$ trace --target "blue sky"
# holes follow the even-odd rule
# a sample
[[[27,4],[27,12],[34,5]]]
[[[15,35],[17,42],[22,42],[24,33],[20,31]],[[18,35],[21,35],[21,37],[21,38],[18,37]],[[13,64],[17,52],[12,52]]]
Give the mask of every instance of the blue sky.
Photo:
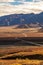
[[[14,1],[27,1],[28,2],[28,1],[32,1],[32,0],[0,0],[0,2],[14,2]],[[39,1],[39,0],[35,0],[35,1]],[[41,1],[41,0],[40,1]]]
[[[0,0],[0,3],[9,3],[13,5],[17,5],[25,2],[32,2],[33,0]],[[36,1],[39,1],[39,0],[36,0]],[[40,1],[41,1],[41,0]]]
[[[25,2],[33,1],[31,0],[0,0],[0,2],[16,2],[14,1],[18,2],[22,1],[21,2],[27,1]]]
[[[24,1],[27,2],[31,2],[32,0],[0,0],[0,4],[3,3],[7,3],[5,4],[10,3],[12,5],[16,5],[23,4]]]

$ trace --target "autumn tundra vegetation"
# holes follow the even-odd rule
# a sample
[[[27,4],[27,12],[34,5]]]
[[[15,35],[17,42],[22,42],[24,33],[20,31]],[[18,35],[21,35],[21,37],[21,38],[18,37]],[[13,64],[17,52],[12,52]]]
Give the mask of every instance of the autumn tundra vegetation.
[[[3,65],[43,65],[43,46],[7,46],[3,47],[0,47],[0,64]]]

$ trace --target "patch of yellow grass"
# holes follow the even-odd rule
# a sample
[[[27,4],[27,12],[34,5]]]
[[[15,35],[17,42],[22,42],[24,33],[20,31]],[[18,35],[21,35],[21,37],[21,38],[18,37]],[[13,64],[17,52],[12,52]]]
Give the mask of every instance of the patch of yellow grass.
[[[15,63],[17,64],[14,63],[10,65],[23,65],[21,64]]]
[[[3,65],[43,65],[43,60],[34,60],[24,59],[26,60],[21,59],[17,59],[15,60],[0,60],[0,61],[2,64]]]

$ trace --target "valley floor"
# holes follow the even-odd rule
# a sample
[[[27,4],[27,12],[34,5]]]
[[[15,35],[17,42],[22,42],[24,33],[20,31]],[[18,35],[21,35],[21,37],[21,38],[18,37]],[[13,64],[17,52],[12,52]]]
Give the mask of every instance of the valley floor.
[[[28,29],[23,28],[25,29],[14,29],[14,27],[5,27],[7,28],[3,27],[0,27],[0,38],[5,38],[10,37],[14,38],[23,37],[42,37],[43,39],[43,32],[38,32],[36,28],[36,30],[34,29],[33,28],[31,32],[31,29],[28,28]],[[36,31],[37,31],[37,32],[36,33]]]

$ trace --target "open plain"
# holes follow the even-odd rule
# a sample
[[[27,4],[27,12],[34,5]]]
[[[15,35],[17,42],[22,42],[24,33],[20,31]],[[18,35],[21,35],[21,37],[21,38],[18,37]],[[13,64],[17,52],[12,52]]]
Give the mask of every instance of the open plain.
[[[43,46],[1,46],[0,49],[0,65],[43,65]]]
[[[32,31],[29,31],[29,29],[16,29],[14,27],[7,27],[5,28],[5,27],[0,27],[0,41],[2,41],[3,43],[4,44],[4,42],[2,40],[4,40],[5,41],[5,45],[1,45],[1,42],[0,42],[0,65],[43,65],[43,32],[39,32],[37,31],[37,32],[35,32],[32,30]],[[35,40],[36,41],[38,39],[39,42],[42,41],[42,45],[41,46],[29,46],[29,45],[26,45],[24,46],[21,42],[20,40],[22,40],[22,42],[26,44],[25,42],[28,41],[29,42],[28,44],[30,43],[29,41],[34,41]],[[9,43],[6,42],[7,41],[9,42],[9,41],[14,41],[15,44],[13,45],[13,42],[12,42],[12,45],[9,45]],[[20,42],[18,42],[18,38]],[[17,45],[15,41],[17,41]],[[34,43],[34,44],[37,44],[37,43]],[[41,43],[37,45],[40,45]],[[14,45],[16,44],[17,46]],[[24,42],[24,40],[26,41]],[[8,44],[6,45],[6,43]],[[33,44],[32,42],[31,42]],[[19,45],[20,44],[20,46]],[[10,42],[11,43],[11,42]]]
[[[7,26],[9,27],[5,26],[7,27],[0,27],[0,38],[11,37],[15,38],[20,37],[42,37],[43,39],[43,32],[37,32],[40,31],[36,28],[21,28],[23,29],[17,28],[18,29],[14,28],[17,26]]]

